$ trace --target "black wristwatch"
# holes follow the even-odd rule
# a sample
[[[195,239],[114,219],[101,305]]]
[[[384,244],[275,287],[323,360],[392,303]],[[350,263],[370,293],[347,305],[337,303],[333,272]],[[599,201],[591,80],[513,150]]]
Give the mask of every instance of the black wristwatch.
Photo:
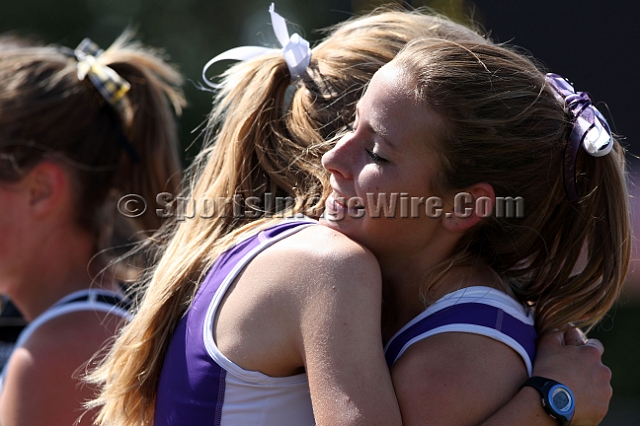
[[[573,418],[575,411],[575,400],[573,394],[567,386],[553,380],[535,376],[528,379],[523,386],[530,386],[536,389],[540,394],[542,398],[542,404],[545,411],[562,426],[568,426]]]

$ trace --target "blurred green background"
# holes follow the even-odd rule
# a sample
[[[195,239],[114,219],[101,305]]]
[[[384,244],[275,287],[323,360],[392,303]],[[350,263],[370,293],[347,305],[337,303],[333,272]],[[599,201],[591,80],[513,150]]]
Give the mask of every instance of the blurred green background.
[[[640,153],[633,143],[640,135],[634,114],[639,108],[629,103],[638,98],[640,80],[633,74],[639,67],[635,47],[640,39],[635,21],[638,3],[612,0],[605,5],[597,0],[570,0],[554,3],[538,0],[524,2],[477,0],[423,0],[403,3],[416,7],[427,5],[464,23],[470,15],[484,27],[495,40],[512,42],[525,47],[554,71],[571,78],[579,91],[588,87],[596,100],[606,99],[605,114],[610,117],[614,131],[625,136],[630,153]],[[163,48],[168,58],[193,82],[199,82],[203,65],[212,57],[224,50],[241,45],[276,45],[268,14],[269,0],[250,0],[231,2],[216,0],[30,0],[16,1],[0,0],[0,31],[29,36],[43,42],[75,47],[84,37],[90,37],[105,49],[128,26],[135,28],[144,44]],[[636,273],[634,260],[631,276],[619,303],[592,334],[605,344],[604,362],[612,368],[614,393],[610,411],[602,425],[640,425],[640,272]],[[317,30],[387,2],[367,0],[278,0],[276,10],[290,22],[289,32],[297,31],[312,43],[322,36]],[[188,163],[199,148],[196,129],[204,121],[211,106],[211,94],[199,90],[189,81],[185,87],[189,105],[179,120],[184,162]],[[634,157],[630,155],[632,180],[636,180]],[[223,70],[214,68],[212,74]]]

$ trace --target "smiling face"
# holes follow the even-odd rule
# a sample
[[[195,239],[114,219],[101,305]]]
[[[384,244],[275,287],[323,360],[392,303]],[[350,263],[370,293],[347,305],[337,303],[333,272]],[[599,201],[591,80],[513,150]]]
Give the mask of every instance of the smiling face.
[[[419,213],[418,218],[412,211],[412,197],[425,200],[434,194],[432,183],[439,170],[436,152],[445,127],[442,118],[425,106],[417,104],[412,95],[411,81],[392,63],[381,68],[374,76],[365,94],[359,103],[353,131],[344,136],[333,149],[323,156],[323,165],[331,174],[331,184],[333,191],[326,203],[326,225],[338,230],[371,250],[378,255],[422,252],[440,231],[442,220],[426,217],[424,201],[416,209]],[[389,210],[385,213],[382,204]]]

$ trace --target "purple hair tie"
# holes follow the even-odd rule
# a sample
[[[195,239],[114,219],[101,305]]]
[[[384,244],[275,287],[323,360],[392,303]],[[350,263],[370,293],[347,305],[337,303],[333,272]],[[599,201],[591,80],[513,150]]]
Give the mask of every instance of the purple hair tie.
[[[572,115],[572,128],[568,138],[563,169],[565,190],[569,201],[576,201],[579,197],[576,178],[576,167],[579,148],[582,146],[586,152],[595,157],[603,156],[609,153],[613,146],[613,137],[607,121],[593,104],[589,94],[585,92],[576,92],[571,83],[565,78],[553,73],[547,73],[546,79],[558,101],[562,103],[567,111]]]

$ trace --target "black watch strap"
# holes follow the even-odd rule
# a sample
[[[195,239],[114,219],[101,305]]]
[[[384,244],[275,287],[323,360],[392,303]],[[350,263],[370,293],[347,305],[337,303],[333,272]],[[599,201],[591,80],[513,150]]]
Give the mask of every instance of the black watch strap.
[[[529,386],[534,388],[540,392],[545,392],[545,397],[549,387],[554,384],[559,384],[559,382],[549,379],[537,376],[532,376],[525,382],[523,386]]]

